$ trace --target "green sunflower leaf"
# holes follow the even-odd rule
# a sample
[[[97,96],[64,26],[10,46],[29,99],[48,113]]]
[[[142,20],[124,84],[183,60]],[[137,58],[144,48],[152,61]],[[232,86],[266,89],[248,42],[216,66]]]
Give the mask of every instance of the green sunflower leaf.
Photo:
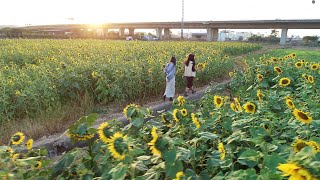
[[[259,151],[256,151],[252,149],[248,149],[250,150],[247,150],[242,153],[241,154],[238,158],[239,163],[243,165],[245,165],[251,168],[257,165],[259,160],[262,155]]]

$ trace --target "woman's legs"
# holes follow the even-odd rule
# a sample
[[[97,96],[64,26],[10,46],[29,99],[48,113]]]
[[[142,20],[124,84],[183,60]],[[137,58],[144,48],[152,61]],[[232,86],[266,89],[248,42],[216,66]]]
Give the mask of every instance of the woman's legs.
[[[187,81],[187,86],[185,90],[185,96],[189,96],[187,94],[189,90],[191,90],[193,95],[193,93],[195,93],[194,89],[193,88],[193,81],[194,77],[186,77]]]
[[[187,95],[189,88],[187,87],[186,86],[184,96],[188,96],[188,93]]]
[[[191,91],[192,89],[192,94],[193,94],[197,91],[194,90],[194,86],[192,86]]]

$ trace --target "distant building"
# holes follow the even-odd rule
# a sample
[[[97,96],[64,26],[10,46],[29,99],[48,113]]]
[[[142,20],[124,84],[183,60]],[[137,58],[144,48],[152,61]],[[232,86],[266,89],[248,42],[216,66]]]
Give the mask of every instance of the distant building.
[[[227,30],[222,30],[218,32],[218,37],[217,41],[247,41],[249,37],[250,37],[254,34],[251,32],[238,32]],[[192,35],[191,39],[193,40],[206,41],[207,39],[207,33],[192,33]],[[255,34],[262,37],[264,37],[264,34],[259,33]]]
[[[191,38],[191,40],[204,41],[208,40],[207,39],[207,33],[192,33]]]

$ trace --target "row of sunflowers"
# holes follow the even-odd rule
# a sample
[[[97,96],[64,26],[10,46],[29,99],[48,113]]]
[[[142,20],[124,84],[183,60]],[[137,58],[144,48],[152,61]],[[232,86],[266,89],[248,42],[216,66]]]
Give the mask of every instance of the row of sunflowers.
[[[91,114],[80,119],[68,130],[67,135],[75,142],[84,142],[88,145],[84,148],[77,148],[63,155],[57,162],[49,163],[45,156],[45,151],[30,148],[30,139],[25,145],[25,136],[20,132],[12,136],[10,145],[1,147],[1,176],[16,178],[31,178],[35,177],[72,179],[76,178],[91,179],[95,178],[108,179],[253,179],[306,179],[315,180],[320,178],[320,164],[319,109],[319,62],[299,58],[296,52],[282,57],[273,57],[269,55],[264,55],[257,59],[250,59],[246,60],[247,68],[243,71],[237,70],[230,73],[232,80],[223,90],[210,91],[200,100],[195,102],[187,101],[184,97],[180,96],[173,101],[173,110],[166,112],[161,112],[157,115],[153,114],[148,108],[142,108],[135,104],[130,104],[122,111],[130,123],[123,127],[116,119],[100,124],[98,128],[93,128],[94,122],[98,118],[98,114]],[[226,89],[231,90],[231,94],[225,94]]]

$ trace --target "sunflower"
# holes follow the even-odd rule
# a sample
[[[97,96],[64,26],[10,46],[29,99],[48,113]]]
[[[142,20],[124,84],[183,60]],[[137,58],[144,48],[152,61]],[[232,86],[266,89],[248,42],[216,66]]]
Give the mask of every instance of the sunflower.
[[[106,122],[102,123],[101,123],[97,129],[97,134],[98,134],[101,141],[106,144],[108,143],[108,140],[112,134],[109,130],[108,123]]]
[[[27,150],[31,150],[33,145],[33,139],[29,139],[26,143],[25,145],[27,149]]]
[[[231,78],[233,76],[233,72],[229,72],[229,77]]]
[[[223,104],[223,100],[221,96],[219,96],[215,95],[214,98],[214,103],[217,108],[221,108],[221,107]]]
[[[305,80],[309,80],[307,78],[307,75],[306,74],[302,74],[302,76]]]
[[[246,113],[254,114],[256,110],[256,105],[255,104],[251,102],[248,102],[244,104],[244,108]]]
[[[238,112],[242,112],[243,110],[241,105],[238,99],[239,98],[234,98],[234,101],[236,105],[236,107],[238,111]]]
[[[20,154],[16,153],[12,155],[12,159],[15,160],[20,156],[18,155]]]
[[[99,74],[97,72],[93,71],[91,74],[91,75],[93,79],[97,79],[97,78]]]
[[[178,109],[174,109],[172,114],[173,118],[176,122],[179,122],[179,118],[177,116],[179,110]]]
[[[309,74],[308,79],[309,83],[313,84],[314,82],[314,77],[310,75]]]
[[[289,78],[281,78],[279,82],[279,85],[285,87],[283,86],[288,86],[290,83],[291,82]]]
[[[257,94],[257,96],[260,102],[261,101],[263,100],[263,96],[264,96],[260,90],[258,90],[256,96]]]
[[[186,109],[181,109],[180,112],[182,115],[183,116],[187,116],[188,113]]]
[[[282,72],[281,68],[277,66],[274,67],[274,71],[275,71],[279,74],[283,73]]]
[[[302,110],[294,109],[293,114],[297,120],[298,120],[303,123],[307,124],[311,122],[313,120],[311,116],[310,117],[309,113],[301,111]]]
[[[318,68],[318,64],[312,64],[311,66],[311,70],[317,70]]]
[[[260,68],[259,66],[256,70],[257,74],[258,73],[262,72],[260,70]]]
[[[184,173],[181,171],[179,172],[178,173],[177,171],[176,176],[173,180],[180,180],[183,175],[184,177]]]
[[[108,145],[107,143],[108,149],[109,151],[114,158],[119,160],[123,160],[125,157],[125,152],[128,151],[128,146],[125,140],[127,137],[128,136],[123,136],[123,134],[119,132],[116,132],[115,134],[108,139]]]
[[[294,104],[291,99],[286,99],[286,103],[289,109],[294,109],[295,108]]]
[[[320,146],[317,142],[313,141],[309,141],[308,143],[307,141],[307,145],[313,148],[315,151],[320,152]]]
[[[304,62],[296,62],[295,65],[296,68],[301,68],[303,63]]]
[[[271,61],[276,62],[278,60],[274,57],[271,57]]]
[[[197,65],[197,69],[201,71],[202,69],[203,71],[203,67],[204,67],[202,63],[198,63]]]
[[[165,113],[162,113],[161,115],[161,119],[162,123],[166,123],[166,118]]]
[[[287,106],[291,109],[294,109],[295,107],[295,106],[293,102],[290,98],[286,98],[285,102]]]
[[[292,100],[290,96],[288,95],[284,98],[287,100],[288,99]]]
[[[292,53],[291,56],[294,60],[296,57],[296,53]]]
[[[288,164],[280,164],[277,168],[286,174],[282,175],[283,176],[290,176],[289,179],[295,180],[302,180],[300,179],[308,180],[315,179],[307,170],[295,164],[290,163]]]
[[[225,159],[225,156],[226,154],[224,146],[222,142],[221,141],[218,145],[218,150],[220,153],[220,159],[223,160]]]
[[[260,82],[261,81],[263,80],[263,76],[261,74],[257,74],[257,78]]]
[[[14,152],[14,151],[11,147],[7,147],[5,151],[8,153],[9,153],[10,156],[13,156]]]
[[[178,96],[177,100],[178,98],[178,104],[179,106],[183,106],[185,104],[185,100],[184,96]]]
[[[316,179],[305,169],[302,168],[298,170],[292,177],[292,179],[305,179],[307,180]]]
[[[204,61],[202,65],[203,65],[203,68],[206,68],[207,64],[207,61]]]
[[[262,127],[267,131],[269,132],[270,130],[269,126],[266,124],[265,123]]]
[[[151,151],[154,155],[162,157],[161,156],[161,151],[159,149],[158,150],[156,146],[158,138],[158,135],[156,131],[158,129],[155,127],[153,127],[151,133],[153,139],[147,144],[151,147],[150,148]]]
[[[36,161],[35,165],[34,163],[34,168],[36,169],[40,169],[42,166],[42,162],[40,161]]]
[[[14,134],[11,138],[11,143],[15,145],[17,145],[23,142],[25,138],[24,134],[20,132],[18,132]]]
[[[191,113],[191,117],[193,122],[196,127],[196,128],[200,128],[200,124],[194,113]]]
[[[238,110],[236,104],[233,102],[231,102],[230,105],[230,107],[233,111],[238,112]]]
[[[304,147],[308,146],[307,141],[305,141],[301,139],[296,139],[294,143],[292,145],[294,151],[297,152],[301,151]]]
[[[283,176],[288,176],[293,175],[296,171],[300,169],[302,167],[300,167],[295,164],[290,163],[288,164],[279,164],[281,165],[277,166],[277,170],[278,169],[285,173]]]
[[[138,106],[134,104],[130,104],[126,106],[123,111],[124,116],[129,120],[131,120],[131,116],[133,115],[129,116],[128,115],[128,110],[131,108],[137,109],[138,107]]]

